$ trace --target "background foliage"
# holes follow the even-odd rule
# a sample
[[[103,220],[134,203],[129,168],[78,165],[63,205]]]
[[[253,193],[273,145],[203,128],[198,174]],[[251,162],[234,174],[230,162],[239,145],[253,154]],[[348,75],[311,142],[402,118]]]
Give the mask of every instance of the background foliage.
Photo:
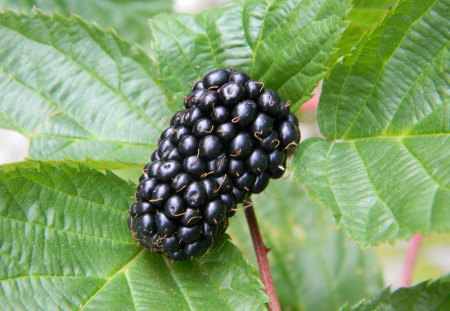
[[[56,11],[67,16],[74,14],[78,15],[89,21],[93,21],[103,26],[107,26],[113,28],[121,35],[132,42],[136,42],[148,47],[149,45],[150,35],[148,31],[147,19],[156,14],[170,11],[173,4],[171,0],[91,0],[78,0],[74,1],[68,0],[0,0],[0,7],[8,8],[21,9],[24,11],[28,11],[34,7],[38,8],[47,13]]]
[[[195,15],[177,14],[160,15],[150,20],[150,29],[143,31],[146,17],[168,9],[168,2],[153,1],[143,4],[137,1],[43,1],[0,1],[0,5],[23,9],[23,13],[7,10],[0,12],[0,127],[13,129],[30,138],[29,157],[40,160],[0,166],[0,297],[5,309],[108,309],[263,310],[266,298],[254,268],[226,237],[217,242],[211,254],[199,260],[176,264],[144,250],[133,241],[125,225],[135,178],[173,112],[180,108],[191,83],[213,68],[228,66],[245,71],[292,101],[294,110],[307,100],[317,83],[325,77],[318,117],[324,139],[312,138],[302,143],[290,164],[296,180],[303,184],[311,197],[333,212],[336,224],[363,247],[409,237],[415,232],[450,231],[449,153],[449,103],[448,0],[355,1],[321,0],[249,0],[233,1]],[[267,241],[274,250],[270,253],[274,277],[284,310],[335,310],[345,303],[344,310],[387,309],[407,300],[412,305],[419,296],[422,302],[417,309],[444,308],[450,303],[447,279],[391,293],[381,289],[380,271],[370,251],[362,251],[341,232],[335,230],[326,211],[309,201],[290,177],[275,183],[254,202]],[[242,215],[232,223],[231,234],[249,259],[253,258]],[[100,28],[76,16],[65,17],[70,11],[114,28],[129,39],[145,44],[145,49],[125,41],[112,30]],[[59,11],[51,15],[29,7],[35,5],[45,11]],[[372,296],[353,307],[359,299]]]

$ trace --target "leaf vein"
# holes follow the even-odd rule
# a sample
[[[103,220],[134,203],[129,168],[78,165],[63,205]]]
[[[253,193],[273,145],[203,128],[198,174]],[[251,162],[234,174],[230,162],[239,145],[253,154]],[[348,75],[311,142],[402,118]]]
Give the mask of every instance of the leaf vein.
[[[165,256],[163,259],[168,271],[169,271],[169,274],[173,280],[179,291],[182,297],[186,303],[189,307],[190,310],[195,310],[195,309],[188,297],[190,297],[189,296],[185,294],[181,286],[179,285],[174,273],[172,266],[168,263],[168,260]]]

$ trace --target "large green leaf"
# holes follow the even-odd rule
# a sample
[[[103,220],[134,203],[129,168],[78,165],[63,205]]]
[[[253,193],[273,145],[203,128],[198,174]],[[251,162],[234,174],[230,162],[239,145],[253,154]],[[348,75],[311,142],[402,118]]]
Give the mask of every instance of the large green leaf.
[[[133,42],[138,42],[145,45],[149,45],[149,29],[147,23],[148,18],[158,13],[170,11],[172,6],[172,0],[149,0],[145,1],[139,0],[74,0],[0,0],[0,7],[11,8],[24,9],[28,10],[34,7],[39,8],[46,12],[56,11],[66,15],[73,13],[79,15],[88,20],[93,21],[105,26],[110,26],[116,30],[124,37]]]
[[[150,152],[170,117],[166,102],[180,106],[189,90],[188,85],[209,69],[229,65],[251,72],[256,78],[262,78],[270,87],[277,88],[290,99],[299,102],[306,98],[316,83],[326,71],[323,67],[344,28],[343,19],[350,0],[293,1],[281,0],[268,3],[256,1],[237,1],[196,16],[184,15],[171,15],[158,18],[153,22],[155,37],[153,44],[159,63],[159,74],[153,63],[143,51],[123,41],[112,32],[104,31],[73,16],[69,19],[56,15],[48,16],[36,10],[28,15],[7,11],[0,14],[0,117],[0,126],[16,130],[31,138],[30,157],[42,159],[56,159],[69,158],[81,160],[87,157],[103,160],[117,160],[142,163]],[[216,33],[205,35],[193,31],[199,27],[192,24],[196,20],[210,23]],[[220,54],[204,52],[215,41]],[[286,45],[287,54],[280,54],[279,44]],[[196,58],[191,67],[186,55]],[[251,42],[239,48],[239,41]],[[244,20],[235,18],[240,15],[246,16]],[[267,64],[273,64],[269,70]],[[178,49],[185,46],[185,51]]]
[[[321,132],[329,140],[311,139],[304,142],[295,160],[296,176],[305,186],[311,196],[332,210],[336,217],[336,222],[348,232],[350,236],[364,246],[377,244],[386,241],[392,242],[397,238],[407,238],[417,231],[425,233],[435,230],[450,230],[450,171],[449,50],[450,27],[447,13],[450,8],[449,0],[404,0],[386,17],[354,55],[342,64],[336,66],[324,85],[318,115]]]
[[[210,255],[198,261],[175,263],[160,255],[153,254],[137,245],[132,239],[127,227],[127,210],[130,203],[129,197],[133,190],[130,184],[108,172],[104,174],[80,164],[26,162],[19,164],[0,167],[0,298],[3,310],[105,309],[112,310],[263,310],[266,299],[254,270],[243,258],[239,250],[224,238],[217,241]]]
[[[428,310],[443,311],[450,310],[450,277],[448,276],[444,278],[430,283],[429,281],[421,283],[409,288],[401,288],[392,293],[389,288],[386,289],[375,297],[361,302],[352,307],[348,306],[344,306],[340,311],[390,311],[394,310],[399,311],[408,311],[412,310],[417,311],[430,311]]]
[[[154,80],[154,64],[143,51],[123,41],[112,32],[104,31],[73,16],[67,19],[55,14],[50,17],[35,9],[31,14],[27,15],[7,11],[0,14],[0,126],[16,130],[31,138],[29,157],[44,159],[59,159],[64,158],[83,159],[87,156],[94,159],[115,160],[143,163],[168,122],[169,110],[165,106],[166,99]]]
[[[398,0],[379,0],[375,1],[371,0],[353,0],[353,7],[348,16],[349,25],[344,32],[337,46],[338,50],[336,54],[334,55],[333,60],[342,56],[344,56],[351,52],[354,47],[359,43],[363,36],[369,34],[375,27],[386,15],[389,11],[393,9],[398,2]]]
[[[283,97],[292,101],[296,107],[310,97],[310,93],[327,72],[325,65],[334,52],[334,48],[346,25],[344,19],[350,7],[350,0],[248,0],[246,1],[232,1],[220,7],[208,10],[196,15],[183,15],[179,14],[161,15],[151,20],[151,27],[154,38],[152,46],[159,65],[162,83],[170,96],[174,95],[171,101],[173,109],[177,109],[181,104],[186,93],[186,86],[196,80],[210,70],[227,66],[249,73],[251,77],[264,82],[267,87],[276,89]]]
[[[282,305],[282,310],[336,310],[346,302],[355,303],[361,299],[378,293],[382,287],[380,269],[371,251],[363,252],[352,242],[348,241],[343,233],[335,230],[332,218],[324,209],[308,200],[307,196],[294,182],[283,179],[272,181],[264,193],[254,198],[255,210],[266,245],[271,248],[269,258],[276,289]],[[236,219],[232,219],[230,228],[231,236],[249,258],[254,259],[254,254],[245,219],[244,213],[237,213]]]

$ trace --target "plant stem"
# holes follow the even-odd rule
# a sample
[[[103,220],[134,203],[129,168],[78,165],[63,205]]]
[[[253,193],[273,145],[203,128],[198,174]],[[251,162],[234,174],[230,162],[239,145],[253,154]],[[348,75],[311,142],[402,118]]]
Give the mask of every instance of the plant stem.
[[[269,296],[270,300],[268,304],[270,311],[281,311],[280,307],[273,283],[273,282],[267,257],[267,253],[271,250],[265,246],[263,242],[254,210],[253,205],[250,200],[249,206],[245,208],[245,213],[250,233],[252,239],[256,257],[259,268],[261,279],[264,285],[266,294]]]
[[[422,238],[422,234],[416,234],[411,240],[409,246],[406,256],[404,265],[403,269],[402,280],[401,286],[406,287],[410,286],[415,262],[419,251]]]

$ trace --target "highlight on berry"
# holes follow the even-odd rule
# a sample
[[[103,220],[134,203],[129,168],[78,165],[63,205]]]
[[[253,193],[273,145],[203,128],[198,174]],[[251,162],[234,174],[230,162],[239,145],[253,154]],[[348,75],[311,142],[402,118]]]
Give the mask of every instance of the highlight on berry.
[[[298,145],[300,138],[297,118],[290,112],[289,103],[281,99],[274,90],[264,88],[264,83],[252,80],[247,74],[228,68],[211,71],[206,74],[202,80],[195,83],[190,94],[185,97],[183,109],[174,114],[167,129],[162,132],[157,149],[152,153],[151,162],[144,167],[135,196],[137,202],[131,205],[128,226],[134,237],[143,246],[155,252],[164,254],[174,260],[180,260],[203,256],[213,244],[215,239],[226,231],[228,224],[228,219],[234,215],[238,204],[245,203],[253,193],[260,193],[266,188],[271,178],[276,179],[282,177],[285,171],[288,152]]]

